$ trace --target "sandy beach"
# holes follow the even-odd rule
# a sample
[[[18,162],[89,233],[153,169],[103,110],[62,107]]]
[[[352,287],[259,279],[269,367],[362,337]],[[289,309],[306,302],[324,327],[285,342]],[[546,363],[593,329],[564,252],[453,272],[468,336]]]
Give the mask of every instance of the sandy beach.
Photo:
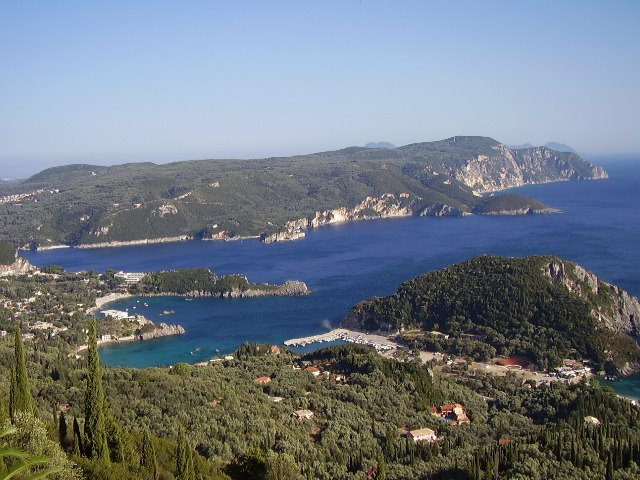
[[[115,301],[133,297],[134,295],[127,293],[111,293],[101,297],[96,298],[95,306],[88,309],[86,311],[87,314],[93,314],[99,311],[103,306],[107,304]]]

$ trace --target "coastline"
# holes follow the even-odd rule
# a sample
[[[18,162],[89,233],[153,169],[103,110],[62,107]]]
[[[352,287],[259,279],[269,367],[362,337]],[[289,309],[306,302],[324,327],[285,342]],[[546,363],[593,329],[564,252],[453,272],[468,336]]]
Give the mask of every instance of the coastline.
[[[284,230],[270,234],[264,232],[255,234],[228,236],[223,231],[208,238],[198,238],[193,235],[186,234],[169,237],[149,238],[145,239],[88,243],[73,245],[59,244],[47,246],[38,246],[35,251],[43,251],[66,248],[88,249],[111,248],[148,245],[166,243],[174,243],[197,240],[202,241],[226,241],[258,240],[266,244],[298,240],[306,238],[303,231],[326,226],[349,223],[357,221],[376,220],[392,218],[402,218],[416,216],[424,216],[419,210],[406,212],[403,207],[402,211],[396,211],[378,216],[355,218],[347,218],[336,221],[332,218],[325,220],[324,223],[314,224],[313,220],[311,225],[303,227],[297,227],[292,231]],[[564,212],[551,206],[547,208],[533,211],[513,211],[480,213],[465,212],[461,215],[450,215],[463,217],[476,215],[481,216],[512,216],[538,214],[556,214]],[[523,187],[573,181],[569,179],[555,179],[545,181],[525,183],[521,185],[489,190],[478,191],[482,193],[490,193],[511,191]],[[302,220],[309,221],[316,218],[325,217],[330,213],[357,209],[357,206],[352,209],[345,207],[340,207],[330,210],[316,212],[312,215],[303,219],[291,220],[286,224],[297,224]],[[607,180],[608,176],[581,179],[586,181]],[[20,250],[29,250],[23,246]],[[442,215],[433,215],[437,217]]]

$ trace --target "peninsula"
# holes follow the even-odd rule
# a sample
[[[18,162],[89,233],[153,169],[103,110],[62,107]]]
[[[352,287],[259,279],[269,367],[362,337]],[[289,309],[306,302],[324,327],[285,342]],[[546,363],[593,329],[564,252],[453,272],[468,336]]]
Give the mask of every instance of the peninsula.
[[[70,246],[105,247],[191,240],[228,240],[261,237],[265,243],[302,238],[306,229],[349,221],[412,215],[431,216],[462,216],[472,214],[515,214],[548,213],[554,210],[531,199],[499,195],[498,191],[529,184],[607,178],[607,173],[574,153],[557,151],[544,147],[512,149],[489,137],[456,136],[440,141],[411,144],[395,148],[354,147],[308,155],[256,160],[212,160],[177,162],[165,165],[142,163],[111,166],[71,165],[47,169],[22,182],[2,188],[0,206],[0,237],[15,242],[18,247],[43,249]]]

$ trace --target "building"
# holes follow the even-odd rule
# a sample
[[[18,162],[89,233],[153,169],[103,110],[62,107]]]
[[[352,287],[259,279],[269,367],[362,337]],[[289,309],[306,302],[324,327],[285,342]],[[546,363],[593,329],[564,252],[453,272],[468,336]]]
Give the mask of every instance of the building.
[[[304,370],[312,374],[314,377],[318,377],[321,373],[320,369],[314,366],[310,365],[311,366],[307,366]]]
[[[584,419],[585,424],[590,425],[597,426],[601,425],[601,421],[597,418],[592,416],[585,416]]]
[[[438,440],[436,433],[434,430],[427,428],[422,428],[420,429],[412,430],[407,433],[407,437],[411,439],[415,442],[434,442]]]
[[[126,285],[130,285],[139,283],[146,273],[141,272],[126,272],[120,271],[113,276],[116,278],[123,279]]]
[[[273,345],[270,348],[271,353],[275,354],[276,355],[280,355],[281,353],[281,349],[279,346]]]
[[[292,413],[292,416],[297,419],[302,421],[306,420],[310,420],[314,418],[314,414],[313,412],[309,410],[304,409],[302,410],[297,410]]]
[[[267,376],[261,376],[263,377],[259,377],[254,380],[257,383],[261,385],[263,385],[267,384],[271,382],[271,377]]]
[[[111,341],[112,338],[110,334],[104,334],[100,336],[100,341],[104,342]]]
[[[431,408],[431,414],[436,417],[452,426],[466,424],[471,424],[470,420],[463,406],[458,403],[453,403]]]

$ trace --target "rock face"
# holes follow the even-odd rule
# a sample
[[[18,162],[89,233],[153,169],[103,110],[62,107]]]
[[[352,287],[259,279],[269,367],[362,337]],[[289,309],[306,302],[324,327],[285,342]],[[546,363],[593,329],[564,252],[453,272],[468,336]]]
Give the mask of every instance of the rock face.
[[[608,175],[605,170],[588,162],[578,163],[580,157],[572,153],[559,152],[540,147],[512,150],[500,143],[492,147],[495,151],[495,155],[478,155],[467,161],[461,167],[453,169],[449,172],[451,176],[479,192],[491,192],[524,185],[583,179],[606,179]],[[579,170],[576,165],[584,165]]]
[[[431,206],[426,207],[421,211],[419,212],[419,216],[440,217],[460,217],[470,215],[470,213],[463,211],[459,209],[446,204],[439,204]]]
[[[268,243],[300,239],[305,236],[304,230],[334,224],[338,224],[353,221],[381,218],[400,217],[410,216],[416,213],[415,206],[419,198],[406,193],[394,194],[389,193],[376,197],[367,197],[353,208],[342,207],[330,210],[318,211],[312,216],[287,222],[282,230],[269,235],[265,234],[261,238],[261,242]]]
[[[142,332],[138,334],[139,340],[148,340],[161,337],[175,335],[181,335],[185,333],[185,329],[179,325],[170,325],[165,323],[161,323],[157,325],[156,324],[156,328],[151,330]]]
[[[572,292],[584,299],[591,300],[591,303],[597,305],[591,312],[594,317],[605,326],[610,329],[632,335],[640,335],[640,303],[637,298],[631,296],[625,291],[615,286],[600,280],[597,276],[580,266],[571,262],[553,261],[547,265],[544,273],[554,281],[563,284]]]
[[[85,249],[111,247],[128,246],[152,244],[163,243],[168,243],[192,240],[193,236],[184,235],[179,236],[155,238],[151,239],[145,239],[126,241],[114,241],[99,243],[93,243],[77,245],[75,248]]]
[[[9,265],[0,265],[0,276],[4,276],[21,275],[32,272],[37,269],[32,265],[25,259],[20,257],[17,257],[14,263]]]

